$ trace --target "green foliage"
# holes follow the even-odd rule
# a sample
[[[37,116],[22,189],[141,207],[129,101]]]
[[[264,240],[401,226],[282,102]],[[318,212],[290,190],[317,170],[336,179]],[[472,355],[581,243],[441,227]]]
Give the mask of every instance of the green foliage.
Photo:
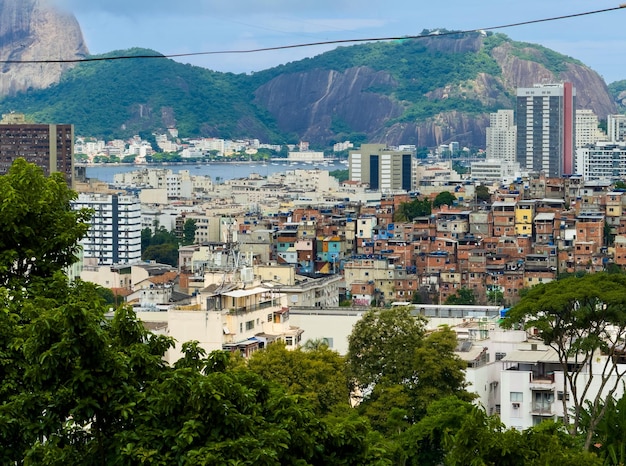
[[[619,180],[614,183],[614,189],[619,190],[626,190],[626,182],[622,181],[623,180]]]
[[[491,200],[491,195],[489,191],[488,187],[483,184],[479,184],[481,185],[476,186],[475,191],[476,200],[480,202],[490,202]]]
[[[178,266],[178,256],[179,240],[174,233],[169,231],[162,226],[157,228],[154,233],[148,228],[142,230],[141,240],[142,244],[142,260],[152,260],[164,264],[168,264],[174,267]],[[194,226],[194,235],[195,233],[195,224]]]
[[[381,382],[388,384],[400,384],[413,372],[413,355],[420,345],[425,332],[425,320],[420,316],[412,316],[410,307],[395,307],[388,309],[373,309],[367,312],[363,316],[354,326],[353,330],[348,339],[349,347],[347,357],[348,371],[362,390]]]
[[[195,235],[197,227],[196,226],[196,221],[193,219],[187,219],[183,226],[183,238],[182,245],[190,245],[194,243],[195,239]]]
[[[456,196],[448,191],[445,191],[438,193],[433,202],[433,207],[438,208],[444,205],[452,206],[456,200]]]
[[[580,423],[582,412],[586,409],[591,419],[586,430],[585,449],[589,449],[597,424],[604,414],[602,397],[612,396],[621,383],[618,378],[613,380],[611,376],[617,369],[617,359],[608,357],[599,370],[587,372],[585,364],[589,364],[602,355],[610,355],[621,348],[621,341],[626,335],[626,274],[609,274],[604,272],[575,277],[570,277],[534,287],[508,312],[503,325],[508,326],[522,324],[527,328],[536,327],[543,342],[556,350],[565,378],[566,388],[571,394],[572,411],[570,424],[570,415],[564,400],[565,425],[570,426],[571,434],[578,434],[581,428]],[[605,391],[589,394],[589,404],[585,406],[586,395],[592,383],[602,383]],[[579,375],[585,371],[585,381],[579,385]],[[568,364],[569,359],[575,357],[579,366]]]
[[[416,218],[430,215],[432,211],[432,205],[430,200],[426,198],[416,198],[409,202],[402,202],[399,207],[394,213],[393,218],[395,222],[409,222]]]
[[[605,414],[595,428],[592,443],[595,447],[592,449],[597,452],[601,458],[606,459],[604,464],[616,466],[626,464],[626,431],[623,427],[626,423],[626,396],[622,396],[618,401],[611,397],[604,402]],[[591,427],[592,417],[592,413],[589,409],[582,410],[581,422],[582,428],[587,430]],[[588,405],[587,408],[593,408]]]
[[[582,65],[581,62],[573,58],[566,56],[540,45],[522,42],[510,42],[513,46],[509,53],[521,59],[539,63],[557,76],[562,73],[568,70],[568,64]]]
[[[492,289],[494,290],[489,290],[487,293],[487,300],[489,304],[496,305],[503,305],[504,303],[504,296],[503,292],[499,289]]]
[[[46,89],[28,92],[1,100],[0,108],[3,112],[18,108],[33,120],[42,122],[61,121],[75,124],[77,134],[86,134],[110,139],[150,133],[156,131],[164,132],[174,121],[181,134],[187,136],[219,136],[232,139],[250,137],[250,125],[242,123],[254,121],[259,133],[264,133],[268,139],[281,140],[272,118],[253,103],[252,81],[248,76],[216,72],[162,58],[150,59],[98,61],[79,63],[63,75],[61,82]],[[131,49],[117,53],[124,55],[160,55],[152,50]],[[97,56],[110,56],[116,52]],[[91,101],[89,107],[83,104]]]
[[[551,464],[568,465],[566,466],[589,465],[600,466],[603,462],[595,455],[581,450],[576,440],[567,434],[567,430],[560,423],[544,422],[534,427],[520,432],[514,429],[507,430],[496,416],[487,416],[481,408],[473,407],[472,411],[462,417],[460,426],[454,433],[447,433],[444,443],[447,451],[444,464],[449,465],[492,466],[537,466]]]
[[[619,80],[621,81],[616,81],[608,85],[609,92],[613,98],[614,101],[618,103],[618,108],[622,114],[626,110],[626,106],[624,104],[624,99],[623,94],[626,89],[626,80]]]
[[[476,304],[476,298],[472,289],[462,287],[455,293],[451,295],[445,300],[445,304],[454,305],[472,305]]]
[[[5,464],[221,464],[346,464],[391,464],[381,442],[363,419],[320,420],[303,397],[286,395],[280,386],[240,365],[233,365],[228,355],[221,351],[207,355],[194,341],[183,345],[183,358],[169,367],[162,358],[174,342],[169,338],[148,333],[130,308],[119,308],[111,321],[103,317],[106,309],[93,285],[81,282],[69,285],[65,276],[58,272],[53,278],[34,278],[27,289],[5,290],[0,317],[0,445],[0,463]],[[311,351],[308,377],[317,377],[323,389],[325,376],[336,376],[337,371],[318,374],[316,365],[337,365],[339,356],[325,348]]]
[[[72,210],[71,203],[77,196],[67,185],[63,175],[55,172],[49,177],[44,176],[42,169],[20,158],[14,161],[6,175],[0,177],[0,285],[15,286],[14,281],[24,282],[37,277],[49,277],[62,268],[76,262],[78,250],[77,242],[86,234],[91,213],[88,209]]]
[[[4,98],[0,103],[0,111],[5,112],[18,108],[35,122],[64,121],[75,123],[76,132],[110,139],[138,134],[147,136],[155,147],[152,132],[163,132],[174,123],[184,137],[209,136],[235,139],[253,136],[283,142],[297,140],[297,135],[282,133],[273,117],[255,102],[255,91],[278,76],[295,74],[321,69],[343,72],[350,68],[364,66],[389,73],[394,80],[376,82],[360,92],[383,95],[400,104],[404,111],[389,123],[428,120],[443,112],[458,111],[475,115],[488,113],[512,104],[512,95],[499,83],[492,91],[497,97],[487,99],[474,88],[479,73],[499,77],[502,69],[491,55],[492,48],[505,42],[511,44],[511,53],[521,58],[540,62],[555,73],[564,70],[567,63],[579,63],[572,59],[537,45],[516,43],[503,34],[482,35],[476,32],[443,37],[426,37],[389,42],[375,42],[337,48],[319,55],[248,75],[216,72],[163,58],[128,60],[107,60],[79,63],[64,74],[60,83],[43,90],[32,90]],[[335,135],[359,143],[367,140],[369,128],[353,128],[336,114],[330,126]],[[116,54],[161,56],[155,51],[136,48],[97,56],[103,58]],[[447,98],[436,98],[444,89]]]
[[[323,415],[328,413],[337,405],[348,405],[350,394],[344,364],[344,359],[336,352],[329,349],[326,344],[311,345],[308,350],[298,349],[291,351],[281,344],[273,344],[263,351],[256,352],[249,360],[248,368],[267,380],[272,380],[283,385],[288,393],[305,397],[310,403],[316,413]]]
[[[338,169],[340,170],[334,170],[329,172],[330,176],[332,176],[337,179],[340,183],[345,181],[348,180],[349,176],[349,170],[344,170]]]

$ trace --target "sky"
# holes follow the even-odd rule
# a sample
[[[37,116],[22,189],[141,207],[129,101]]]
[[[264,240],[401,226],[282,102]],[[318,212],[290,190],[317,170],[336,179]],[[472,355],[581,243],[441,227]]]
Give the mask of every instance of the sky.
[[[80,25],[90,53],[98,54],[137,47],[148,48],[166,55],[233,50],[245,50],[322,41],[418,35],[423,29],[471,30],[617,7],[626,0],[444,0],[437,1],[407,0],[165,0],[51,0],[56,4],[75,15]],[[626,8],[614,11],[530,25],[497,29],[514,40],[537,43],[579,60],[598,72],[609,83],[626,78]],[[326,45],[246,54],[218,54],[179,58],[175,60],[222,72],[249,73],[320,54],[338,45]]]

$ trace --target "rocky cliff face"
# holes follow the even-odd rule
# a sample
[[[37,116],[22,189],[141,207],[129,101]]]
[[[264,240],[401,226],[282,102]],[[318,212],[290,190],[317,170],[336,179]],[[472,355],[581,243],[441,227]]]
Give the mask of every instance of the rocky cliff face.
[[[274,115],[281,130],[285,132],[299,134],[303,140],[313,141],[328,140],[334,136],[333,126],[346,126],[356,132],[371,133],[373,128],[380,128],[390,119],[400,116],[403,112],[403,106],[386,95],[367,90],[379,87],[393,88],[396,84],[389,73],[381,71],[377,72],[367,67],[354,67],[343,72],[317,69],[307,72],[288,75],[281,75],[256,90],[256,103],[262,105]]]
[[[279,128],[285,132],[298,134],[302,139],[317,143],[327,143],[335,137],[339,126],[346,125],[351,131],[366,133],[369,141],[393,144],[403,143],[431,147],[457,140],[462,145],[484,147],[486,128],[489,122],[488,113],[470,114],[457,111],[442,112],[420,120],[411,121],[401,117],[408,104],[394,99],[393,90],[397,85],[391,73],[360,66],[342,72],[316,69],[306,72],[280,75],[256,90],[256,103],[264,107],[276,118]],[[502,70],[497,76],[480,71],[474,79],[453,83],[430,91],[424,95],[429,100],[434,101],[452,98],[477,100],[486,108],[514,108],[516,89],[542,83],[570,81],[576,86],[578,108],[592,109],[601,119],[617,110],[611,98],[607,86],[597,73],[582,65],[567,63],[564,70],[557,75],[531,58],[542,51],[529,47],[514,54],[510,43],[506,42],[492,50],[491,55]],[[439,53],[476,53],[482,48],[482,38],[474,36],[457,38],[427,38],[424,42],[429,50]],[[385,93],[375,92],[379,88],[387,89]]]
[[[84,56],[88,53],[80,27],[74,16],[61,12],[53,7],[45,0],[1,0],[0,5],[0,61],[13,60],[19,61],[38,60],[72,59]],[[45,88],[58,81],[62,73],[71,65],[54,63],[33,64],[21,63],[11,64],[3,63],[0,72],[0,96],[11,95],[24,90]]]
[[[511,53],[512,44],[506,43],[492,50],[492,55],[502,68],[502,80],[505,87],[513,92],[517,87],[531,87],[537,83],[548,83],[565,81],[572,82],[577,91],[577,108],[591,109],[601,118],[606,118],[607,114],[616,113],[616,107],[610,95],[607,85],[597,73],[585,66],[571,63],[566,63],[567,69],[558,76],[539,63],[533,61],[521,59]],[[538,52],[531,48],[521,49],[525,54],[531,55]]]

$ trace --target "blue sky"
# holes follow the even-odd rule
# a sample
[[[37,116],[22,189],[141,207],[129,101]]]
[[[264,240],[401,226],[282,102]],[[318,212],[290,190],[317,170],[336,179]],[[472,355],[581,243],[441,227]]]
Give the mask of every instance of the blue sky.
[[[620,6],[620,0],[542,0],[443,0],[437,1],[399,0],[178,0],[51,0],[76,15],[90,52],[96,54],[136,47],[150,48],[164,54],[171,54],[269,47],[317,41],[415,35],[427,28],[476,29]],[[626,8],[620,10],[575,18],[498,30],[515,40],[537,43],[580,60],[602,75],[608,83],[626,78]],[[336,46],[317,46],[313,47],[241,55],[229,54],[177,59],[214,70],[248,73],[321,53]]]

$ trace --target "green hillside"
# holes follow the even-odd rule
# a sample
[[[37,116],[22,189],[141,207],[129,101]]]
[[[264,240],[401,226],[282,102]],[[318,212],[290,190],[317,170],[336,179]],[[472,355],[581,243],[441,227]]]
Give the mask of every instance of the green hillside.
[[[258,125],[257,131],[265,132],[270,136],[276,136],[277,132],[272,126],[271,117],[252,105],[252,92],[249,79],[244,75],[214,72],[203,68],[182,64],[163,58],[149,59],[130,59],[79,63],[76,67],[66,73],[60,83],[45,90],[32,91],[2,100],[0,106],[2,112],[13,110],[27,114],[35,122],[70,122],[75,124],[77,134],[82,134],[106,137],[121,137],[164,128],[174,123],[181,133],[187,136],[211,134],[234,138],[246,135],[244,127],[240,127],[242,121],[251,121]],[[160,55],[152,50],[133,49],[97,56],[102,57],[122,55]],[[166,117],[171,108],[171,121]]]
[[[393,84],[372,87],[363,91],[383,96],[394,105],[400,105],[401,115],[387,121],[388,126],[398,123],[426,121],[443,112],[458,111],[470,116],[483,114],[512,106],[512,96],[502,83],[500,66],[490,52],[504,43],[510,44],[509,54],[524,60],[536,61],[556,75],[565,69],[567,63],[581,63],[539,45],[515,42],[502,34],[486,34],[470,33],[417,39],[369,43],[343,47],[309,58],[248,75],[216,72],[164,58],[115,60],[80,63],[64,75],[60,83],[44,90],[35,90],[0,100],[0,113],[12,111],[25,113],[31,121],[74,123],[77,134],[111,138],[118,138],[176,127],[182,137],[198,136],[232,138],[255,137],[265,141],[282,142],[296,142],[301,135],[277,126],[277,117],[255,103],[255,90],[277,77],[310,72],[317,69],[343,72],[351,68],[364,66],[393,76]],[[99,56],[136,55],[152,55],[159,56],[158,52],[142,49],[132,49]],[[333,114],[333,132],[340,138],[350,129]],[[479,75],[489,77],[489,89],[478,89],[475,83]],[[371,134],[381,128],[368,128],[362,133]],[[279,91],[274,90],[278,98],[289,99]],[[288,105],[298,106],[293,100]]]

